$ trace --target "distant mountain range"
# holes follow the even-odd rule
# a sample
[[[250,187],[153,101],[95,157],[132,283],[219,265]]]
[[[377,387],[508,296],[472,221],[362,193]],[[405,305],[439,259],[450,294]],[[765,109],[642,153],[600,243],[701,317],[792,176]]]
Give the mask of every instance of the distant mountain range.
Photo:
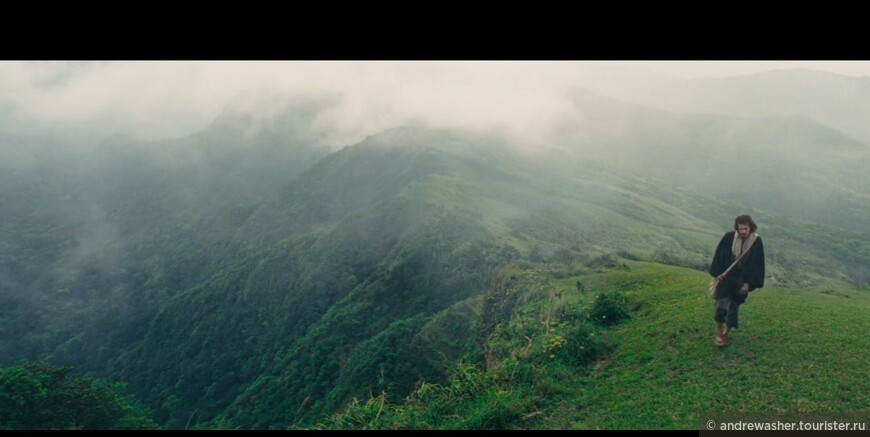
[[[5,159],[0,164],[0,297],[1,365],[44,359],[129,383],[133,392],[153,409],[156,421],[166,428],[213,427],[265,428],[314,423],[352,400],[388,387],[394,400],[406,396],[420,380],[444,381],[446,367],[463,354],[432,355],[431,346],[448,338],[419,339],[447,309],[491,290],[498,271],[517,263],[570,266],[591,263],[602,256],[649,261],[705,270],[713,249],[736,215],[748,211],[758,220],[768,253],[768,282],[782,286],[870,284],[870,224],[868,168],[870,153],[848,110],[862,82],[821,75],[820,87],[846,86],[842,94],[826,94],[817,111],[831,118],[776,113],[790,102],[759,106],[764,94],[793,92],[817,73],[794,71],[729,80],[688,82],[666,97],[648,98],[668,111],[609,99],[584,90],[573,93],[576,115],[549,134],[547,148],[528,148],[505,136],[454,129],[399,127],[375,134],[356,144],[334,151],[310,122],[329,102],[293,101],[267,124],[242,111],[229,110],[205,131],[177,140],[153,143],[117,136],[87,151],[65,151],[39,138],[3,135]],[[468,335],[472,327],[458,324],[452,335]],[[754,106],[759,112],[743,112],[739,105]],[[843,118],[823,107],[845,110]]]
[[[710,113],[748,117],[806,116],[854,138],[866,144],[870,143],[870,128],[866,122],[870,114],[870,106],[866,103],[870,97],[870,77],[853,77],[806,69],[788,69],[735,77],[709,78],[682,80],[652,73],[644,74],[634,71],[630,76],[627,72],[612,79],[612,83],[599,81],[594,90],[607,96],[655,108],[682,113]]]

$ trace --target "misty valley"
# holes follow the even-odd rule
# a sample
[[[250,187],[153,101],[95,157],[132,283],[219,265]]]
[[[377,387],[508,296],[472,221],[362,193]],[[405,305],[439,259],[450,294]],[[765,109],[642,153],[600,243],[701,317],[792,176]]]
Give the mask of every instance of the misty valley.
[[[507,131],[410,123],[378,130],[350,143],[337,143],[321,121],[341,100],[301,96],[269,101],[269,107],[228,105],[207,127],[189,135],[155,141],[119,134],[72,146],[61,133],[0,130],[0,429],[695,429],[702,411],[866,412],[870,402],[867,361],[870,295],[870,143],[865,120],[852,116],[867,101],[826,91],[854,85],[854,94],[870,97],[866,79],[820,77],[818,94],[842,96],[804,105],[794,94],[781,108],[759,104],[759,89],[798,93],[810,72],[798,70],[671,86],[634,99],[578,88],[564,92],[572,115],[559,120],[535,145]],[[713,347],[713,306],[706,294],[710,262],[719,239],[743,212],[754,216],[767,253],[766,286],[752,293],[741,313],[740,343],[721,351]]]

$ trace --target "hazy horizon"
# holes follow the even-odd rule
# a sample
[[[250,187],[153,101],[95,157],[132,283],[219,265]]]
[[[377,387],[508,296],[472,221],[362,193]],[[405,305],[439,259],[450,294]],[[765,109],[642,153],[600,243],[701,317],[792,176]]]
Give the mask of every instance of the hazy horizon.
[[[806,68],[854,77],[870,77],[870,61],[188,61],[32,62],[0,61],[0,131],[57,131],[82,134],[94,140],[118,133],[148,140],[178,138],[200,131],[216,118],[232,101],[239,105],[240,98],[262,111],[250,98],[269,95],[319,97],[328,96],[340,102],[317,119],[324,129],[332,130],[335,145],[351,143],[384,129],[418,121],[435,126],[456,126],[483,129],[502,128],[527,140],[539,138],[542,131],[575,114],[570,99],[573,90],[585,88],[606,96],[624,98],[634,91],[695,78],[749,75],[779,69]]]

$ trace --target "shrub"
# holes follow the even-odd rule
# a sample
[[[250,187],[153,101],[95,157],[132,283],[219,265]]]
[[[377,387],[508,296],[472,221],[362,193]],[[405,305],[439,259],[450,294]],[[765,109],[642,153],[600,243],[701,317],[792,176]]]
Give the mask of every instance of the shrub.
[[[600,293],[597,297],[590,310],[589,317],[593,323],[604,326],[608,326],[616,324],[629,317],[629,315],[626,309],[628,306],[627,300],[620,293],[614,292],[612,293]]]

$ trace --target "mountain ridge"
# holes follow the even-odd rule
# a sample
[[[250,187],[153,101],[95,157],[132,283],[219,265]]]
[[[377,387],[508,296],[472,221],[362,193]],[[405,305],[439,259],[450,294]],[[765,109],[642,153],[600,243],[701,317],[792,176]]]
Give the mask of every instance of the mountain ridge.
[[[844,188],[836,177],[815,180],[821,193],[841,193],[824,199],[846,227],[823,215],[791,215],[787,207],[807,203],[777,204],[777,195],[787,199],[788,183],[770,184],[750,198],[737,189],[730,196],[714,196],[697,186],[678,183],[692,161],[655,147],[671,142],[688,149],[703,135],[716,139],[710,147],[726,144],[730,125],[744,128],[742,145],[749,148],[757,137],[780,138],[770,120],[699,116],[723,127],[695,126],[696,118],[612,104],[605,111],[593,104],[584,110],[610,124],[581,123],[563,132],[561,146],[548,151],[519,149],[508,137],[450,129],[411,127],[391,129],[344,148],[301,159],[295,170],[283,172],[285,161],[268,154],[258,155],[253,167],[233,167],[234,145],[227,138],[226,153],[203,167],[200,176],[168,170],[128,148],[53,174],[47,164],[39,182],[19,172],[0,175],[3,212],[28,211],[38,228],[23,227],[18,220],[0,221],[3,246],[28,248],[30,252],[6,253],[2,261],[0,298],[16,310],[0,317],[0,329],[17,334],[18,343],[0,352],[7,362],[39,356],[123,380],[154,409],[156,421],[166,428],[201,427],[279,428],[311,424],[371,391],[388,390],[391,402],[408,395],[420,381],[448,382],[451,359],[474,351],[445,337],[423,341],[423,332],[450,332],[435,328],[439,320],[457,320],[457,332],[477,335],[477,315],[497,324],[498,316],[479,307],[508,289],[511,268],[535,275],[536,266],[583,270],[622,268],[620,262],[641,260],[705,271],[710,253],[737,213],[750,210],[763,228],[772,286],[843,286],[870,282],[863,268],[870,259],[864,221],[845,221],[868,212],[860,201],[867,192],[860,183]],[[813,144],[838,144],[845,137],[813,121],[787,116],[784,130],[798,130],[797,160],[810,163]],[[866,162],[850,148],[815,167],[823,174],[850,174]],[[648,149],[648,153],[627,157],[641,164],[678,163],[653,172],[588,153],[587,143],[624,153]],[[286,151],[287,163],[306,150],[294,139],[265,131],[262,148]],[[71,219],[52,201],[30,210],[33,199],[63,200],[82,214]],[[719,163],[727,170],[741,161],[724,152]],[[15,294],[15,285],[30,284],[29,295]],[[760,183],[748,172],[742,186]],[[15,272],[19,265],[30,266],[25,277]],[[764,159],[775,160],[782,149],[775,149]],[[438,344],[451,353],[431,354]],[[820,140],[806,140],[806,132],[817,133]],[[38,262],[43,254],[65,255]],[[191,149],[204,145],[188,138]]]

